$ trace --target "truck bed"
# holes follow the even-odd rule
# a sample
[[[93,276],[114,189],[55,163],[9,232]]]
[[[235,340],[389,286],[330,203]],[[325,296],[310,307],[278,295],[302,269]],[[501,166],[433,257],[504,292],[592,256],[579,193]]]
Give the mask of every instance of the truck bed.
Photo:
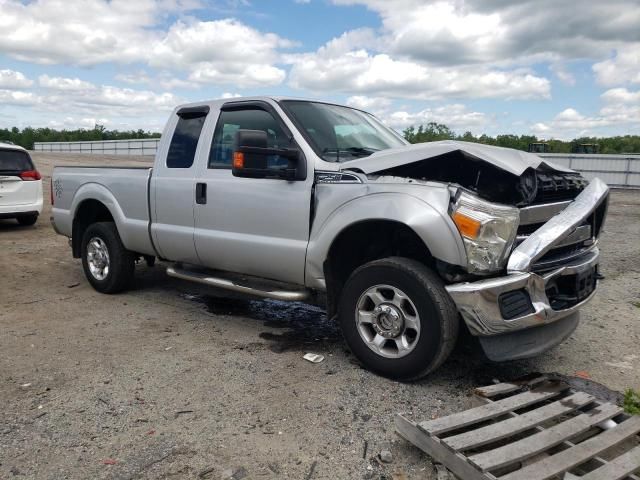
[[[152,167],[135,167],[91,166],[65,166],[55,167],[52,176],[52,190],[53,200],[52,217],[56,231],[71,238],[73,227],[73,219],[77,210],[85,202],[96,200],[102,202],[109,210],[117,226],[123,243],[127,249],[144,254],[155,255],[149,235],[149,183]]]

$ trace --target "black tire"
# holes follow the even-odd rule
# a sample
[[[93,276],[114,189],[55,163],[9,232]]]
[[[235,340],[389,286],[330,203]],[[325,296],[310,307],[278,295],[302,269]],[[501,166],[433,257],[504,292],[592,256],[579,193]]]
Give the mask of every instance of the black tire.
[[[450,354],[456,344],[459,328],[459,316],[453,301],[446,291],[442,280],[426,266],[414,260],[398,257],[392,257],[370,262],[355,270],[348,279],[343,289],[339,305],[339,322],[347,344],[356,357],[369,369],[383,376],[403,381],[414,381],[426,376],[440,366]],[[387,285],[398,288],[408,296],[415,306],[420,322],[420,333],[411,352],[399,358],[387,358],[372,350],[361,336],[356,325],[356,305],[361,296],[370,288],[377,285]]]
[[[16,219],[20,225],[25,226],[30,226],[34,225],[37,221],[38,217],[38,214],[29,214],[31,215],[26,215],[18,216]]]
[[[95,290],[107,294],[119,293],[129,287],[133,278],[135,265],[135,255],[126,249],[122,243],[114,223],[112,222],[99,222],[90,225],[86,230],[81,241],[81,251],[82,263],[85,275]],[[98,279],[91,272],[88,262],[88,244],[94,238],[99,238],[106,246],[109,257],[109,270],[104,279]]]

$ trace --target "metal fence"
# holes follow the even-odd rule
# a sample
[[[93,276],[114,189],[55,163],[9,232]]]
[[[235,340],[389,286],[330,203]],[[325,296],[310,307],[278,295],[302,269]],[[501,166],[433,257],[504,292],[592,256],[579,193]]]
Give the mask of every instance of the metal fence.
[[[120,140],[96,141],[66,142],[34,142],[34,151],[51,152],[66,152],[80,154],[122,155],[132,155],[155,156],[160,138],[142,139]]]
[[[573,169],[582,173],[588,178],[599,177],[612,187],[627,188],[640,188],[640,154],[568,154],[540,153],[539,156],[557,164]],[[129,155],[140,155],[151,156],[155,155],[160,139],[153,139],[75,142],[35,142],[34,151],[53,152],[67,152],[81,154]]]
[[[640,154],[564,154],[542,153],[539,156],[552,162],[572,169],[582,173],[586,178],[591,179],[597,176],[612,187],[627,188],[640,188]]]

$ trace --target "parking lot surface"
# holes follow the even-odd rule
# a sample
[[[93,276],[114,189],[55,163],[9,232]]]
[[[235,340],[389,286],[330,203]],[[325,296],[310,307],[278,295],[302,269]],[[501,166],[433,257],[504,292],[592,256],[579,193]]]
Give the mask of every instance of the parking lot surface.
[[[435,470],[427,457],[394,434],[393,415],[400,412],[418,419],[434,418],[469,406],[469,392],[472,387],[537,371],[586,376],[616,391],[640,385],[640,192],[613,191],[602,243],[602,272],[606,276],[595,299],[583,310],[582,325],[566,342],[540,358],[499,364],[488,362],[472,339],[464,339],[444,366],[421,383],[403,384],[381,378],[361,368],[347,351],[336,325],[329,322],[321,309],[300,304],[246,299],[166,277],[163,265],[137,267],[134,289],[112,297],[96,293],[84,279],[80,261],[73,259],[66,239],[52,232],[48,205],[35,227],[21,227],[13,220],[0,220],[0,478],[75,479],[100,478],[219,478],[230,469],[239,478],[335,479],[340,478],[435,478]],[[49,203],[49,179],[54,164],[151,164],[143,159],[34,153],[34,160],[44,177],[45,203]],[[375,459],[386,442],[391,442],[392,464],[382,464]],[[324,362],[315,365],[301,358],[308,352],[324,354]]]

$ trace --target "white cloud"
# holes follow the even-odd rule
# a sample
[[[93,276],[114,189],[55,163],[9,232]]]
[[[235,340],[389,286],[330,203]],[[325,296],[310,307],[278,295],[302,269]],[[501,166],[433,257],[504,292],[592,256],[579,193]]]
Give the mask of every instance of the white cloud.
[[[191,69],[190,80],[203,83],[226,84],[233,84],[241,87],[280,84],[284,79],[286,74],[283,70],[272,65],[278,58],[277,49],[292,46],[292,43],[274,34],[260,32],[233,19],[226,19],[217,21],[186,23],[178,22],[172,26],[163,40],[155,45],[149,61],[149,65],[165,68],[187,68]]]
[[[0,89],[0,104],[11,105],[24,105],[28,106],[35,105],[39,103],[40,99],[37,95],[31,92],[16,91],[8,90],[4,90]]]
[[[33,81],[27,78],[23,73],[16,71],[8,69],[2,69],[0,72],[0,89],[22,89],[30,87],[33,83]]]
[[[620,85],[636,83],[640,83],[640,41],[633,46],[619,48],[614,57],[595,64],[593,65],[593,69],[600,84],[607,86]]]
[[[174,76],[169,72],[161,72],[158,74],[153,76],[143,70],[129,73],[120,73],[115,75],[115,80],[125,83],[135,85],[146,85],[154,87],[159,87],[165,90],[173,90],[177,88],[182,89],[197,89],[201,87],[201,85],[194,82],[181,79]]]
[[[158,93],[148,90],[139,90],[106,85],[98,85],[76,78],[54,77],[43,75],[38,78],[41,89],[34,91],[24,91],[0,89],[0,105],[32,107],[32,112],[37,112],[37,125],[46,124],[77,128],[89,126],[91,122],[122,126],[128,123],[128,128],[152,127],[158,131],[166,119],[166,113],[187,100],[169,92]],[[65,112],[71,112],[66,118],[72,123],[60,123],[60,113],[62,107]],[[26,118],[32,116],[23,112],[22,116]]]
[[[211,21],[179,20],[165,30],[162,25],[163,17],[171,13],[184,12],[198,5],[193,2],[158,0],[64,0],[39,0],[29,3],[13,0],[0,0],[0,52],[19,60],[43,64],[69,64],[87,66],[106,63],[127,64],[139,62],[164,70],[188,71],[190,80],[203,83],[235,84],[242,87],[280,84],[284,80],[285,72],[274,65],[279,56],[278,49],[291,47],[293,43],[272,33],[263,33],[236,20],[228,19]],[[171,85],[186,86],[175,81]]]
[[[568,71],[564,65],[559,63],[555,63],[550,66],[551,71],[557,76],[560,81],[566,85],[573,86],[576,84],[576,80],[573,74]]]
[[[38,77],[39,85],[42,87],[53,90],[70,91],[78,91],[91,90],[95,89],[95,86],[89,82],[84,81],[77,78],[49,77],[47,74]]]
[[[640,105],[640,90],[635,92],[630,91],[625,88],[616,88],[605,91],[601,96],[604,101],[609,104],[633,104]]]
[[[458,132],[471,131],[476,133],[485,130],[490,119],[484,113],[467,110],[467,107],[461,104],[452,104],[431,108],[427,108],[413,113],[405,111],[396,111],[388,114],[383,117],[384,122],[393,128],[402,129],[411,126],[425,125],[431,122],[445,124],[453,130]]]
[[[550,122],[539,122],[531,126],[531,130],[535,133],[558,138],[569,138],[596,134],[604,128],[609,127],[615,127],[619,130],[623,129],[640,133],[640,91],[633,92],[623,88],[615,88],[604,92],[601,96],[603,104],[597,115],[588,116],[582,114],[574,108],[568,108],[559,113]]]
[[[490,121],[486,114],[480,112],[470,111],[464,104],[451,104],[425,108],[421,110],[415,111],[405,107],[395,108],[391,100],[384,97],[353,96],[348,98],[346,104],[373,113],[387,125],[397,130],[402,130],[410,126],[424,125],[433,122],[445,124],[456,131],[463,132],[468,130],[478,132],[485,128]]]
[[[341,91],[356,94],[422,99],[436,99],[448,97],[502,98],[509,99],[550,98],[550,84],[548,80],[523,70],[503,71],[479,67],[462,67],[458,68],[426,66],[410,61],[397,60],[385,54],[371,54],[365,50],[349,51],[337,54],[329,49],[321,48],[315,53],[288,57],[293,63],[290,75],[290,84],[295,88],[302,88],[316,92],[331,91]]]
[[[638,26],[640,22],[640,11],[636,2],[628,0],[611,0],[605,3],[597,0],[580,0],[578,9],[575,0],[524,0],[516,2],[500,0],[439,0],[427,2],[422,0],[334,0],[335,4],[350,5],[357,4],[364,5],[381,16],[386,44],[390,53],[432,63],[449,65],[494,62],[519,64],[537,59],[551,60],[584,58],[599,59],[622,44],[638,42]]]
[[[381,111],[387,111],[391,104],[392,103],[390,99],[382,97],[369,97],[361,95],[352,96],[347,99],[346,104],[353,107],[373,113]]]

